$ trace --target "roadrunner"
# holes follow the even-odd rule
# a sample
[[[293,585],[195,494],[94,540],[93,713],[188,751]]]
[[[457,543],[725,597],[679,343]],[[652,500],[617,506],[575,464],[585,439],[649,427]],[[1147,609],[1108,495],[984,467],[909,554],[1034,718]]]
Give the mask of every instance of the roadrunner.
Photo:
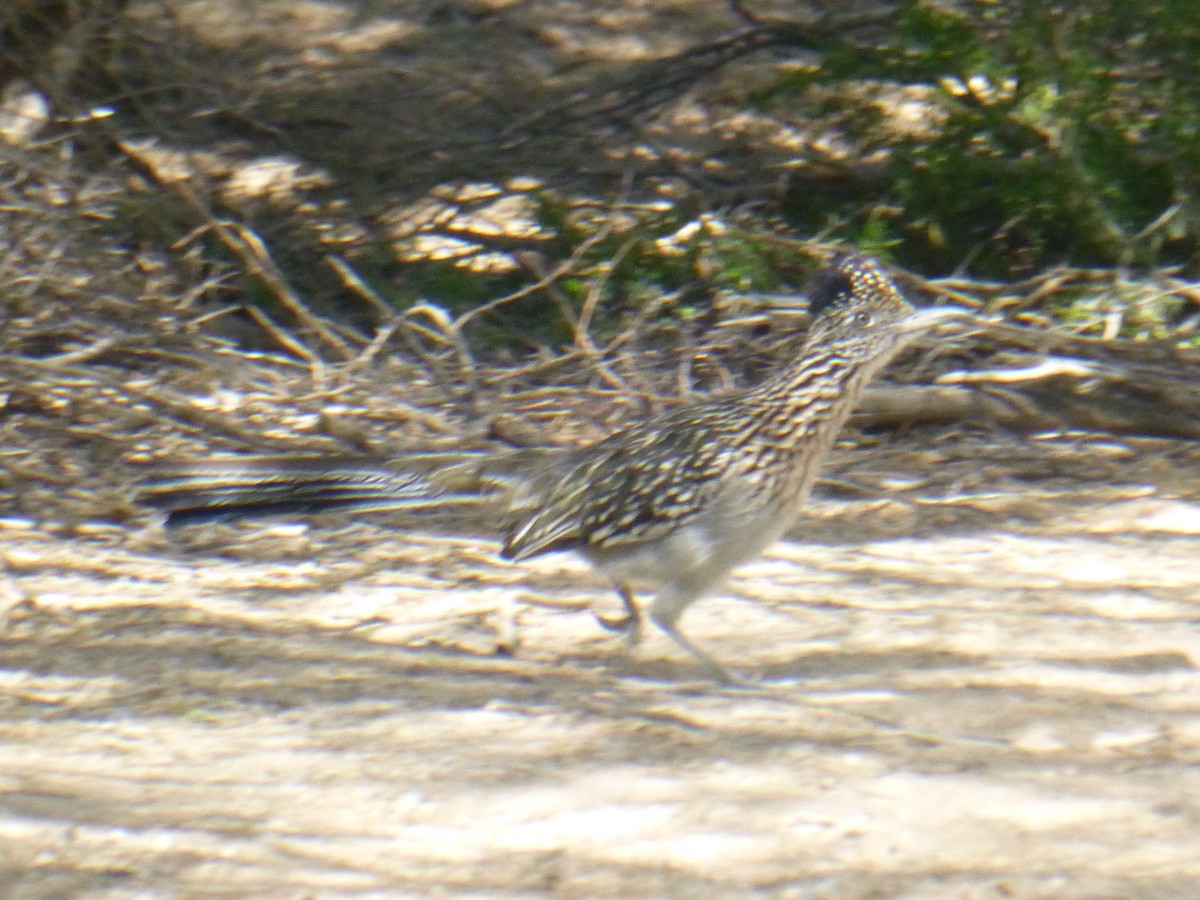
[[[690,403],[620,430],[588,447],[542,454],[506,493],[510,516],[501,554],[513,561],[552,551],[575,550],[610,579],[625,606],[622,619],[599,619],[634,644],[641,638],[643,617],[632,590],[636,584],[655,590],[648,617],[720,682],[733,680],[723,665],[681,633],[678,620],[692,602],[719,589],[734,567],[757,556],[794,522],[834,441],[873,376],[921,331],[958,310],[914,310],[874,262],[846,253],[818,274],[810,295],[811,328],[794,361],[757,388]],[[472,498],[452,488],[464,464],[421,472],[401,472],[375,461],[308,458],[288,460],[259,459],[186,467],[147,486],[146,500],[167,510],[169,524],[286,511],[419,509]]]

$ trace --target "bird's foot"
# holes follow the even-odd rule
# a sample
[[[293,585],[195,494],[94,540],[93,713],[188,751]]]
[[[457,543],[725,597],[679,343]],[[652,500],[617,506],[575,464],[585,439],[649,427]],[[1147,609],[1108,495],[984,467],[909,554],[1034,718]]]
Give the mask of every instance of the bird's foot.
[[[593,613],[594,617],[601,626],[607,630],[624,635],[627,645],[632,648],[640,642],[642,635],[642,618],[640,614],[628,614],[621,616],[606,616],[599,613]]]

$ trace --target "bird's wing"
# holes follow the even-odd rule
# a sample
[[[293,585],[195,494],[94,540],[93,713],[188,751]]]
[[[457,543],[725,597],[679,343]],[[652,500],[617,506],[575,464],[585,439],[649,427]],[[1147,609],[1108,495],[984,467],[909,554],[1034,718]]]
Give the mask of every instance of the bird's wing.
[[[502,554],[514,561],[549,551],[590,546],[612,548],[656,539],[690,522],[723,483],[711,475],[730,469],[716,457],[731,451],[701,410],[693,407],[686,417],[666,416],[626,429],[594,445],[567,455],[559,464],[544,471],[519,498]]]

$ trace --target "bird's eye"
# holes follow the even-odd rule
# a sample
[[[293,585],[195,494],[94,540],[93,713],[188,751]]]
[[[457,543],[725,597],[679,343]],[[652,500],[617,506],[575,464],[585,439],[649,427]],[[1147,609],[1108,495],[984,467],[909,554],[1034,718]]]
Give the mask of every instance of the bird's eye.
[[[856,324],[862,327],[871,327],[874,323],[874,318],[870,313],[864,312],[855,313],[854,320]]]

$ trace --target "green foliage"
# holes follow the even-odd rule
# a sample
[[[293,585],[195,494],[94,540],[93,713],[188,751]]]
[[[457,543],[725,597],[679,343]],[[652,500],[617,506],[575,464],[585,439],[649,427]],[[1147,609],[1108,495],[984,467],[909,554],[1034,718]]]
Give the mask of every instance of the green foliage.
[[[537,223],[549,237],[545,246],[555,260],[573,259],[572,273],[555,280],[552,287],[504,304],[472,325],[472,338],[482,345],[510,343],[515,335],[531,345],[558,345],[572,342],[574,323],[597,291],[600,299],[590,314],[589,327],[592,338],[602,342],[620,332],[630,315],[664,295],[703,282],[707,287],[701,294],[721,288],[747,292],[777,290],[780,284],[777,254],[754,234],[716,217],[688,218],[679,208],[665,204],[618,211],[616,227],[608,227],[609,213],[595,210],[575,211],[561,198],[548,191],[538,197]],[[406,295],[430,299],[456,315],[528,285],[528,273],[518,270],[497,275],[474,271],[450,261],[411,263],[405,269]],[[699,313],[692,290],[693,301],[664,307],[656,316],[686,319]]]
[[[1044,3],[1031,0],[967,0],[961,3],[915,2],[906,5],[891,42],[865,47],[848,41],[826,53],[818,78],[825,93],[868,80],[898,90],[925,89],[931,128],[887,142],[889,172],[884,186],[843,188],[845,202],[788,209],[792,221],[811,227],[818,213],[837,235],[892,253],[907,264],[929,271],[947,271],[969,260],[978,274],[1005,276],[1065,261],[1086,265],[1150,265],[1196,257],[1200,235],[1200,8],[1190,0],[1094,0],[1078,3]],[[849,113],[843,122],[860,146],[869,146],[877,124]],[[843,103],[879,110],[879,100],[844,91]],[[903,213],[881,216],[879,206]],[[789,87],[799,84],[789,72]]]
[[[410,290],[418,297],[436,298],[436,302],[445,305],[453,314],[458,314],[493,298],[497,294],[516,287],[518,283],[510,276],[498,276],[477,272],[462,266],[451,260],[436,260],[413,265],[409,268]]]
[[[817,64],[787,66],[772,82],[752,88],[744,100],[764,113],[824,124],[846,156],[798,167],[794,188],[780,203],[784,224],[793,234],[841,240],[932,275],[967,267],[975,276],[1011,279],[1058,264],[1136,268],[1200,261],[1200,5],[1193,0],[1058,0],[910,0],[900,6],[894,24],[868,38],[856,29],[825,39]],[[548,259],[577,259],[571,277],[499,311],[490,322],[538,344],[570,341],[573,317],[594,300],[589,326],[598,341],[615,332],[644,302],[700,281],[707,290],[772,291],[781,289],[781,271],[802,274],[809,262],[802,249],[763,239],[767,225],[743,227],[666,204],[622,210],[615,228],[606,213],[583,213],[552,191],[536,194],[538,224],[549,234]],[[1058,297],[1050,312],[1087,331],[1102,328],[1114,309],[1122,311],[1125,333],[1157,335],[1172,312],[1164,298],[1082,294]],[[444,264],[424,268],[416,290],[460,312],[521,286],[521,277],[496,279]],[[688,317],[703,291],[660,315]]]

